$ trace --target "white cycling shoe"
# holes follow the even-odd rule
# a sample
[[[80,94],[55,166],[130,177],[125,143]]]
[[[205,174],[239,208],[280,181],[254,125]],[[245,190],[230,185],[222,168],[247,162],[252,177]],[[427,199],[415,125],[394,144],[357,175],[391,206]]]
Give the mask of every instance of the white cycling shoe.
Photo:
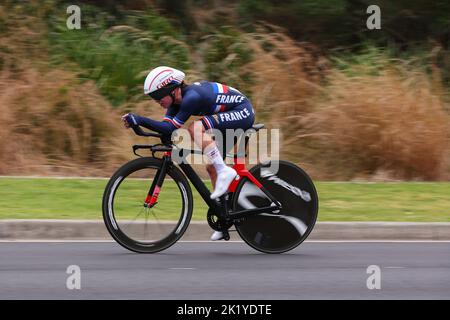
[[[229,186],[235,177],[236,177],[237,173],[234,169],[229,167],[225,167],[218,175],[217,178],[214,191],[211,195],[210,198],[212,199],[216,199],[221,196],[227,192]]]
[[[211,236],[210,240],[215,241],[222,240],[224,238],[223,233],[224,232],[219,231],[215,231]]]

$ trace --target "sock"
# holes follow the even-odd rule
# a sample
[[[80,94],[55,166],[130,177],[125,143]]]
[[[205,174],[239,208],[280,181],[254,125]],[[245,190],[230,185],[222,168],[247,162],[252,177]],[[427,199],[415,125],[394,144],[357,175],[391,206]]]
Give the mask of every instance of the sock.
[[[215,143],[212,143],[206,147],[204,151],[210,161],[213,165],[216,170],[217,174],[223,170],[227,167],[224,162],[220,153]]]

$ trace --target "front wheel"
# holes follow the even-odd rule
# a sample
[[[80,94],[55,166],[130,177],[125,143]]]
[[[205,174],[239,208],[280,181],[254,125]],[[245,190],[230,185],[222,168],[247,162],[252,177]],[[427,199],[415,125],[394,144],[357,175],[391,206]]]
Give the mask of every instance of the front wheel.
[[[173,165],[168,166],[166,176],[160,190],[156,204],[150,208],[144,204],[152,183],[162,166],[163,161],[156,158],[145,157],[133,160],[121,167],[111,178],[106,187],[103,198],[103,219],[110,234],[120,245],[132,251],[142,253],[154,253],[168,248],[181,238],[188,226],[192,215],[193,205],[192,192],[184,175]]]
[[[281,203],[282,209],[278,212],[258,214],[241,219],[235,222],[236,229],[243,240],[256,250],[266,253],[281,253],[294,249],[308,237],[316,222],[318,211],[318,195],[313,183],[307,174],[300,168],[294,164],[284,161],[274,161],[257,165],[249,170],[252,174],[277,201]],[[272,202],[259,188],[247,179],[243,179],[237,187],[232,199],[232,207],[234,211],[270,206]]]

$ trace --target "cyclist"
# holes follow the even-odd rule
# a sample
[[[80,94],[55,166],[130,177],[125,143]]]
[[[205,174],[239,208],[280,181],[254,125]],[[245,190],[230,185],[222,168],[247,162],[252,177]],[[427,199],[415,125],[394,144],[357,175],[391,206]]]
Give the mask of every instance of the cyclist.
[[[219,130],[225,138],[226,129],[241,129],[246,130],[252,127],[255,117],[252,105],[245,95],[233,88],[220,83],[203,81],[189,85],[184,82],[185,74],[181,71],[170,67],[160,66],[150,71],[145,80],[144,87],[144,93],[160,104],[167,111],[162,121],[156,121],[152,119],[129,113],[122,116],[126,129],[135,124],[169,136],[175,130],[183,126],[191,115],[202,116],[200,120],[192,122],[188,129],[191,137],[198,145],[211,163],[206,166],[207,171],[211,179],[214,189],[210,199],[216,199],[225,193],[236,175],[236,171],[232,168],[225,165],[224,160],[226,151],[224,139],[220,150],[208,132],[213,129]],[[210,240],[219,240],[223,238],[222,232],[215,231]]]

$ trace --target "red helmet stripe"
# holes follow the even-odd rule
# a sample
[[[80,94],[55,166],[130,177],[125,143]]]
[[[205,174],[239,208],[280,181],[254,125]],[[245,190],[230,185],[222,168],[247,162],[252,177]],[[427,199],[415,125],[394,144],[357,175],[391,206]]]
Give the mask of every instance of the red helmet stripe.
[[[159,75],[163,73],[169,71],[173,71],[170,69],[166,69],[157,74],[151,82],[148,88],[149,92],[153,83]]]

